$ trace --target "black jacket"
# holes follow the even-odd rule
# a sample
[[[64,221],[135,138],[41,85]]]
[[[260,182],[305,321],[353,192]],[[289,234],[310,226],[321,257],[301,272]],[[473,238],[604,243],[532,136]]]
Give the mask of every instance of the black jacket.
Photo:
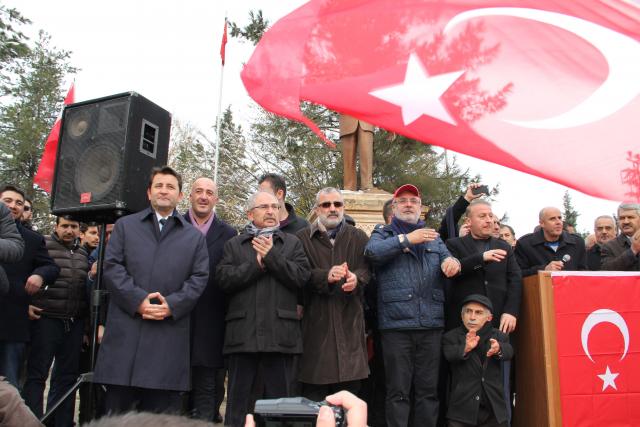
[[[310,266],[299,238],[278,230],[273,236],[273,246],[263,260],[265,267],[264,271],[258,264],[255,251],[251,243],[253,236],[245,233],[230,239],[224,246],[223,258],[217,266],[216,273],[218,286],[227,294],[228,306],[225,334],[224,354],[244,352],[302,353],[301,330],[296,308],[298,290],[306,284],[310,276]]]
[[[222,351],[224,341],[225,295],[216,284],[215,270],[222,257],[224,244],[231,238],[237,235],[236,230],[221,220],[215,215],[206,236],[206,241],[209,257],[209,275],[207,286],[199,298],[194,309],[191,314],[191,366],[222,367],[224,362]],[[184,215],[187,222],[192,223],[189,213]]]
[[[597,271],[601,270],[602,256],[602,250],[601,245],[596,243],[587,251],[587,256],[586,261],[588,270],[593,271]]]
[[[504,398],[503,376],[501,365],[501,360],[510,360],[513,355],[513,349],[508,340],[508,336],[494,328],[489,331],[485,340],[481,339],[477,347],[466,355],[464,353],[467,330],[463,325],[446,333],[443,337],[443,351],[451,370],[451,389],[447,415],[448,419],[476,426],[483,389],[497,422],[502,423],[507,420],[506,406]],[[487,359],[485,355],[490,346],[489,341],[490,337],[496,339],[500,344],[502,355],[501,357],[494,356]],[[490,326],[485,324],[485,328]]]
[[[296,234],[300,230],[308,226],[309,222],[305,219],[296,215],[295,211],[292,205],[288,203],[285,203],[285,207],[288,213],[288,217],[285,221],[285,224],[280,224],[280,230],[286,233],[292,234]]]
[[[79,238],[70,246],[66,246],[54,233],[45,237],[46,246],[50,256],[60,268],[60,273],[54,283],[44,287],[33,296],[32,304],[43,309],[41,315],[56,318],[64,318],[83,317],[88,314],[88,301],[86,287],[87,273],[89,269],[88,264],[88,254],[80,245]]]
[[[24,256],[15,264],[2,264],[8,276],[10,285],[9,293],[0,299],[0,340],[5,341],[27,342],[30,338],[29,329],[28,307],[31,297],[25,292],[25,284],[28,277],[35,274],[43,278],[43,287],[54,283],[58,276],[60,269],[50,256],[46,248],[44,237],[40,234],[30,230],[18,223],[17,229],[25,243]]]
[[[559,240],[560,244],[556,252],[545,245],[545,238],[542,230],[539,231],[522,236],[517,242],[515,251],[517,260],[522,272],[523,277],[537,274],[538,271],[544,270],[547,264],[552,261],[561,261],[565,255],[570,255],[570,260],[564,263],[564,271],[579,271],[587,269],[586,262],[586,253],[584,240],[578,236],[563,231]]]
[[[447,321],[447,328],[458,327],[461,323],[460,313],[462,300],[472,294],[479,294],[487,296],[491,301],[494,309],[493,327],[499,327],[500,317],[504,312],[518,317],[522,295],[522,287],[521,272],[515,257],[513,248],[505,241],[490,236],[488,243],[488,249],[504,249],[507,253],[507,258],[500,262],[484,262],[483,253],[478,251],[471,234],[462,237],[452,238],[446,242],[449,251],[461,262],[461,272],[452,279],[451,296]]]
[[[606,243],[601,249],[602,257],[602,270],[625,271],[640,271],[640,254],[634,255],[631,249],[631,244],[627,236],[621,233],[617,238]]]

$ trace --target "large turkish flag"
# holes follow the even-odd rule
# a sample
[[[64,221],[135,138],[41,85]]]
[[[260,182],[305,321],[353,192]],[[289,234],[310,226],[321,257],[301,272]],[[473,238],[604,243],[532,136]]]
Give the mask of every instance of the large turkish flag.
[[[310,101],[416,139],[546,178],[595,196],[616,200],[640,198],[640,7],[625,0],[594,1],[506,0],[313,0],[276,22],[265,34],[241,74],[249,94],[267,110],[304,122],[320,135],[320,130],[300,112],[300,101]]]
[[[568,427],[636,427],[640,425],[640,275],[636,273],[587,273],[564,272],[552,274],[557,334],[557,341],[563,426]],[[526,405],[526,396],[519,397],[519,401]],[[526,351],[526,343],[521,350]]]

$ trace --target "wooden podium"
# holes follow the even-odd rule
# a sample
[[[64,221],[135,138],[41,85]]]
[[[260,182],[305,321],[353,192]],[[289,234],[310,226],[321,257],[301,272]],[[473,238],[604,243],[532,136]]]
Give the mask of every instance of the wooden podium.
[[[539,272],[537,276],[526,277],[523,282],[522,305],[515,336],[516,400],[513,422],[514,427],[562,427],[557,351],[555,313],[551,275],[547,272]]]

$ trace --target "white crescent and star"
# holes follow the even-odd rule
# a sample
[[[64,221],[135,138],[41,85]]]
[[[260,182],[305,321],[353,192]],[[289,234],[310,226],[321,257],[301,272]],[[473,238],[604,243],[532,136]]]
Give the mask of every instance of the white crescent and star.
[[[520,127],[540,129],[564,129],[583,125],[603,119],[613,114],[635,99],[640,93],[640,43],[632,38],[587,20],[554,12],[527,8],[485,8],[466,11],[453,17],[444,28],[444,34],[462,22],[473,18],[492,16],[508,16],[527,19],[552,25],[566,30],[585,40],[601,52],[609,67],[609,73],[604,82],[589,96],[573,108],[559,115],[545,119],[528,121],[504,120]],[[395,85],[375,89],[368,93],[373,96],[401,107],[404,126],[408,126],[424,114],[453,125],[457,125],[439,98],[465,71],[459,70],[430,77],[416,53],[411,53],[407,65],[404,82]]]
[[[598,309],[589,314],[583,323],[581,333],[581,340],[583,349],[588,358],[595,363],[589,351],[588,344],[588,340],[591,330],[596,326],[602,323],[610,323],[617,327],[624,339],[624,350],[620,360],[623,360],[627,354],[629,346],[629,332],[627,324],[623,317],[615,311],[608,309]],[[597,375],[603,382],[603,386],[602,391],[604,391],[609,387],[618,390],[614,380],[618,377],[619,373],[612,373],[608,364],[605,373]]]

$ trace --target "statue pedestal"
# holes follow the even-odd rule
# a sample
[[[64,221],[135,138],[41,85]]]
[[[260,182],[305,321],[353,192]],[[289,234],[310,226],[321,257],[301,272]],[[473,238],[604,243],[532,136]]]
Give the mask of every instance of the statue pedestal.
[[[393,195],[384,191],[376,192],[350,191],[342,191],[345,203],[345,213],[353,217],[356,222],[356,227],[361,229],[370,235],[376,224],[384,224],[382,212],[384,203],[393,197]]]

